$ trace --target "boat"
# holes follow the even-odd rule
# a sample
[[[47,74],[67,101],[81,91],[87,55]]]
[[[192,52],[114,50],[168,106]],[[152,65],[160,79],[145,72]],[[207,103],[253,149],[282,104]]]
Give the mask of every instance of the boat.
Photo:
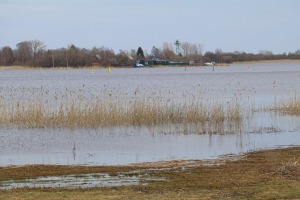
[[[217,63],[213,62],[207,62],[203,64],[206,66],[213,66]]]

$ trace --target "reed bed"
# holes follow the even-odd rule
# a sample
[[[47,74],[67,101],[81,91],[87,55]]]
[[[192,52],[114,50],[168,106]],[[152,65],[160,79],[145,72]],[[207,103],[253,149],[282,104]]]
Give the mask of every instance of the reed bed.
[[[200,99],[194,98],[184,102],[177,102],[170,100],[165,100],[159,96],[147,97],[140,97],[123,98],[117,94],[113,95],[109,90],[106,95],[100,94],[99,96],[91,95],[87,98],[85,93],[76,92],[67,90],[63,93],[55,94],[49,94],[49,92],[41,89],[37,89],[29,95],[34,98],[19,98],[25,95],[11,96],[12,101],[5,101],[0,96],[0,127],[7,127],[30,128],[92,128],[122,126],[146,126],[172,124],[179,124],[189,126],[192,124],[202,126],[201,133],[209,132],[207,128],[202,127],[218,127],[217,129],[208,129],[211,130],[216,130],[220,127],[238,125],[241,123],[243,117],[240,103],[237,101],[233,101],[227,105],[220,102],[208,103]]]
[[[300,99],[295,95],[294,97],[290,97],[290,98],[286,100],[282,100],[278,103],[276,103],[275,101],[273,110],[276,112],[282,113],[283,114],[294,115],[299,116],[300,114]]]

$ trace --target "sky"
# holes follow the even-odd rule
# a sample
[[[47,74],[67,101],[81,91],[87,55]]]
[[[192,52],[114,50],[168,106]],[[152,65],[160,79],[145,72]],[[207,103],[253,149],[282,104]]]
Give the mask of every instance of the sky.
[[[78,47],[90,49],[94,47],[100,47],[104,46],[112,49],[117,53],[120,49],[125,50],[136,49],[140,46],[147,52],[151,52],[152,46],[161,47],[164,42],[174,43],[177,39],[182,42],[188,42],[202,45],[204,52],[220,49],[224,52],[242,51],[249,53],[257,53],[261,50],[267,50],[277,53],[294,52],[300,48],[300,0],[0,0],[0,47],[9,46],[15,49],[17,43],[29,40],[39,40],[45,43],[47,49],[55,49],[68,46],[72,44]]]

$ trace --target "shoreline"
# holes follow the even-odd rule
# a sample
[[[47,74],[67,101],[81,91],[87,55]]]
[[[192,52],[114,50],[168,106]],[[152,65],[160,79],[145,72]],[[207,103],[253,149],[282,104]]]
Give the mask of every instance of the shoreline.
[[[255,151],[250,152],[241,154],[232,155],[228,155],[222,156],[216,159],[183,160],[171,160],[167,161],[147,162],[136,163],[125,165],[69,165],[37,164],[15,165],[8,165],[0,166],[0,172],[6,171],[6,173],[0,173],[0,180],[18,179],[31,178],[43,176],[53,176],[75,174],[89,173],[110,172],[121,172],[135,170],[146,170],[163,169],[168,170],[182,168],[195,168],[199,167],[222,166],[227,164],[225,163],[237,162],[241,162],[249,157],[253,155],[260,154],[276,154],[281,151],[290,152],[296,151],[300,153],[300,146],[292,146],[288,147],[285,147]],[[37,169],[44,169],[42,170],[35,170]]]
[[[294,63],[299,62],[300,64],[300,60],[298,59],[281,59],[279,60],[266,60],[252,61],[236,62],[230,63],[233,64],[252,64],[267,63]]]
[[[33,195],[36,199],[72,199],[76,198],[81,199],[109,199],[149,199],[229,199],[298,199],[300,196],[300,159],[299,155],[300,151],[300,147],[289,147],[289,148],[265,150],[254,152],[250,152],[240,157],[232,158],[220,163],[215,163],[196,161],[161,163],[157,165],[146,164],[141,166],[96,166],[92,167],[84,166],[63,166],[55,165],[51,166],[41,165],[0,167],[0,181],[11,180],[19,182],[27,178],[31,178],[72,175],[79,177],[85,174],[102,173],[106,173],[116,177],[120,174],[125,174],[124,177],[152,177],[148,180],[142,181],[135,185],[119,186],[97,186],[89,188],[84,186],[85,182],[82,186],[77,188],[59,187],[31,187],[27,184],[24,188],[6,189],[0,190],[0,196],[4,199],[32,199]],[[98,178],[97,174],[93,175]]]
[[[62,67],[64,66],[56,67],[52,67],[48,68],[44,67],[40,67],[22,66],[0,66],[0,71],[3,70],[64,70],[69,69],[67,70],[86,69],[106,69],[106,67],[98,66],[94,66],[76,67]],[[242,65],[245,64],[251,64],[278,63],[300,63],[300,59],[282,59],[278,60],[268,60],[248,61],[241,62],[223,63],[216,63],[215,67],[216,66],[228,66],[238,64]],[[188,67],[186,66],[193,67],[206,67],[203,65],[196,65],[178,66],[174,66],[176,65],[168,66],[157,65],[153,66],[139,67],[140,68],[157,68],[176,67]],[[131,66],[109,66],[112,68],[134,68]]]

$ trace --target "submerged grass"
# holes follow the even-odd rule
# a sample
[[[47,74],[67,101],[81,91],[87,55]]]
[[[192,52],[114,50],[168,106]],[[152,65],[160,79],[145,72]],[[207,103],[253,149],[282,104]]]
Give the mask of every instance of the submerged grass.
[[[88,99],[83,95],[79,95],[75,97],[73,92],[68,92],[51,98],[43,93],[34,95],[38,98],[33,99],[21,100],[16,97],[12,97],[15,101],[10,102],[4,101],[0,99],[0,126],[7,127],[15,126],[21,128],[90,128],[133,125],[136,126],[144,126],[171,124],[200,124],[204,126],[212,125],[223,126],[226,124],[239,124],[242,120],[242,116],[241,105],[237,100],[227,105],[217,102],[209,104],[200,99],[193,99],[182,103],[166,100],[158,96],[144,98],[144,97],[131,98],[127,99],[119,98],[101,98],[101,96],[94,96]],[[56,102],[48,99],[60,99]]]
[[[212,126],[224,127],[227,124],[241,124],[243,116],[239,101],[233,101],[229,104],[224,104],[221,102],[209,102],[197,97],[188,98],[185,102],[180,102],[162,97],[160,92],[152,92],[153,96],[147,96],[143,89],[138,88],[130,95],[125,94],[118,90],[112,90],[106,88],[97,96],[81,88],[73,91],[66,88],[64,92],[52,92],[39,88],[24,88],[20,90],[16,90],[11,88],[0,88],[0,127],[7,127],[30,128],[92,128],[122,126],[145,126],[174,124],[189,125],[191,124],[201,126],[200,132],[205,133],[216,129]]]
[[[276,111],[285,114],[294,115],[299,116],[300,114],[300,100],[296,95],[293,97],[291,97],[287,100],[282,100],[277,106],[275,103],[274,110]]]
[[[116,88],[110,89],[105,86],[103,91],[96,93],[84,89],[84,87],[74,90],[67,89],[59,92],[51,91],[41,88],[29,88],[17,89],[0,87],[0,127],[37,128],[93,128],[123,126],[142,126],[181,125],[187,133],[191,128],[189,127],[196,127],[198,133],[212,133],[217,132],[222,133],[239,131],[245,122],[252,117],[255,106],[241,104],[242,96],[239,96],[225,102],[218,100],[201,99],[201,92],[195,96],[190,96],[183,94],[185,101],[177,101],[179,100],[167,97],[160,91],[148,91],[144,88],[138,88],[130,94],[125,93]],[[262,112],[269,111],[292,115],[300,115],[300,101],[295,94],[294,97],[280,101],[274,98],[274,107],[261,109]]]

